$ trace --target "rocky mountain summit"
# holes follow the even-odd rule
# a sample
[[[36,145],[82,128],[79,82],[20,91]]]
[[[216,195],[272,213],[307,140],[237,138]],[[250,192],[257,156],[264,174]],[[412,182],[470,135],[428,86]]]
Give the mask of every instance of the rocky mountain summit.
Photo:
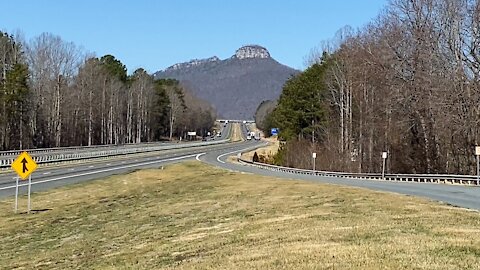
[[[187,62],[175,64],[162,71],[154,73],[155,78],[173,78],[178,80],[196,96],[209,102],[215,107],[220,118],[237,119],[253,119],[255,111],[260,103],[265,100],[276,100],[280,95],[284,82],[299,72],[274,60],[267,49],[258,45],[248,45],[240,48],[229,58],[222,60],[215,56],[205,59],[195,59]]]
[[[256,45],[248,45],[240,48],[236,51],[234,56],[231,56],[238,59],[257,58],[270,58],[270,54],[266,48]]]

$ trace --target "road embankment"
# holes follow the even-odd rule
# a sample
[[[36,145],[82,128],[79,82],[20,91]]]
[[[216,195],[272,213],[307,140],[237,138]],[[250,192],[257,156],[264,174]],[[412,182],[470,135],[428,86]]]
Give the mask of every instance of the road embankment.
[[[328,269],[480,269],[480,234],[478,213],[408,196],[362,189],[229,172],[197,162],[187,162],[158,169],[144,170],[33,194],[35,214],[12,214],[12,199],[0,201],[0,259],[0,268],[97,269],[109,268],[166,269],[171,268],[196,269],[313,269],[319,266]]]

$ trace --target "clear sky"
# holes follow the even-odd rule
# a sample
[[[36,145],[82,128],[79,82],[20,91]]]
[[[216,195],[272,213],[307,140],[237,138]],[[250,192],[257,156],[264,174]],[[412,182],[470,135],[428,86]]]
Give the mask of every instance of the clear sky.
[[[58,0],[0,0],[0,30],[12,33],[20,30],[28,40],[44,32],[48,32],[61,36],[63,40],[73,42],[98,56],[112,54],[126,65],[130,73],[140,66],[152,73],[179,62],[183,62],[196,58],[207,58],[215,55],[222,59],[230,57],[238,47],[248,44],[257,44],[266,47],[277,61],[297,69],[304,69],[304,57],[322,41],[332,38],[337,30],[346,25],[350,25],[354,28],[362,27],[376,17],[385,6],[388,0],[263,0],[201,0],[197,1],[177,0],[164,1],[158,0],[80,0],[76,1]]]

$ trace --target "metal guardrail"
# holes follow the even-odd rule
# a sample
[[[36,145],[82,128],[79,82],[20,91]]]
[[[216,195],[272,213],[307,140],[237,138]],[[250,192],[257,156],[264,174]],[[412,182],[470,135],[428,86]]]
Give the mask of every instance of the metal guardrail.
[[[175,143],[158,145],[160,144],[154,142],[150,143],[134,144],[128,144],[119,146],[115,145],[78,146],[70,147],[51,148],[19,150],[6,151],[0,152],[0,169],[10,168],[10,166],[18,155],[25,151],[31,154],[36,163],[40,164],[61,162],[97,158],[101,158],[115,156],[133,154],[144,153],[156,151],[187,148],[220,144],[230,142],[231,128],[229,125],[225,139],[214,141],[175,144]],[[223,127],[222,133],[226,130]]]
[[[430,174],[385,174],[383,178],[381,173],[352,173],[336,172],[309,170],[278,166],[245,160],[239,157],[237,161],[252,165],[262,169],[281,172],[296,174],[311,175],[329,177],[334,177],[351,179],[370,180],[376,180],[393,181],[406,182],[450,184],[475,185],[480,185],[480,182],[477,178],[477,176],[465,175],[452,175]]]
[[[30,149],[16,150],[0,151],[0,159],[7,159],[12,156],[15,157],[19,155],[25,151],[32,155],[36,155],[47,154],[56,152],[81,151],[89,151],[93,150],[113,148],[128,147],[145,146],[165,144],[173,144],[170,142],[144,142],[142,143],[133,143],[116,145],[114,144],[101,145],[81,146],[60,147],[50,148],[36,148]]]
[[[47,148],[29,149],[21,150],[17,150],[1,151],[0,154],[0,158],[8,157],[13,156],[17,156],[23,152],[26,151],[31,154],[36,153],[36,154],[47,153],[63,151],[73,151],[84,150],[95,149],[112,147],[116,147],[116,145],[94,145],[90,146],[77,146],[69,147]]]
[[[93,148],[92,151],[76,153],[53,153],[49,155],[35,156],[31,157],[35,160],[35,162],[40,164],[49,163],[69,161],[86,159],[106,157],[133,154],[144,153],[156,151],[187,148],[206,146],[229,142],[229,138],[224,140],[203,142],[197,143],[170,144],[168,145],[158,145],[152,146],[146,145],[139,147],[131,147],[127,148],[123,147],[119,147],[111,149],[107,149],[103,150],[98,148]],[[8,168],[13,162],[16,156],[0,159],[0,168]],[[69,151],[75,150],[74,146],[73,148],[68,148]]]

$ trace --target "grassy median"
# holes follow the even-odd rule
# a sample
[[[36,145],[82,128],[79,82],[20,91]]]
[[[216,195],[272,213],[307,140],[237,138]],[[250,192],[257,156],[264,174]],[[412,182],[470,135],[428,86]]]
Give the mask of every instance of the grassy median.
[[[232,132],[230,140],[233,142],[236,142],[243,141],[242,132],[241,127],[239,123],[232,123],[232,128],[231,132]]]
[[[46,210],[30,214],[12,214],[13,199],[0,201],[0,269],[24,268],[51,269],[297,269],[480,269],[480,217],[479,213],[411,197],[352,188],[290,180],[283,180],[224,171],[196,162],[189,162],[170,166],[162,170],[145,170],[71,186],[33,195],[33,208]]]

